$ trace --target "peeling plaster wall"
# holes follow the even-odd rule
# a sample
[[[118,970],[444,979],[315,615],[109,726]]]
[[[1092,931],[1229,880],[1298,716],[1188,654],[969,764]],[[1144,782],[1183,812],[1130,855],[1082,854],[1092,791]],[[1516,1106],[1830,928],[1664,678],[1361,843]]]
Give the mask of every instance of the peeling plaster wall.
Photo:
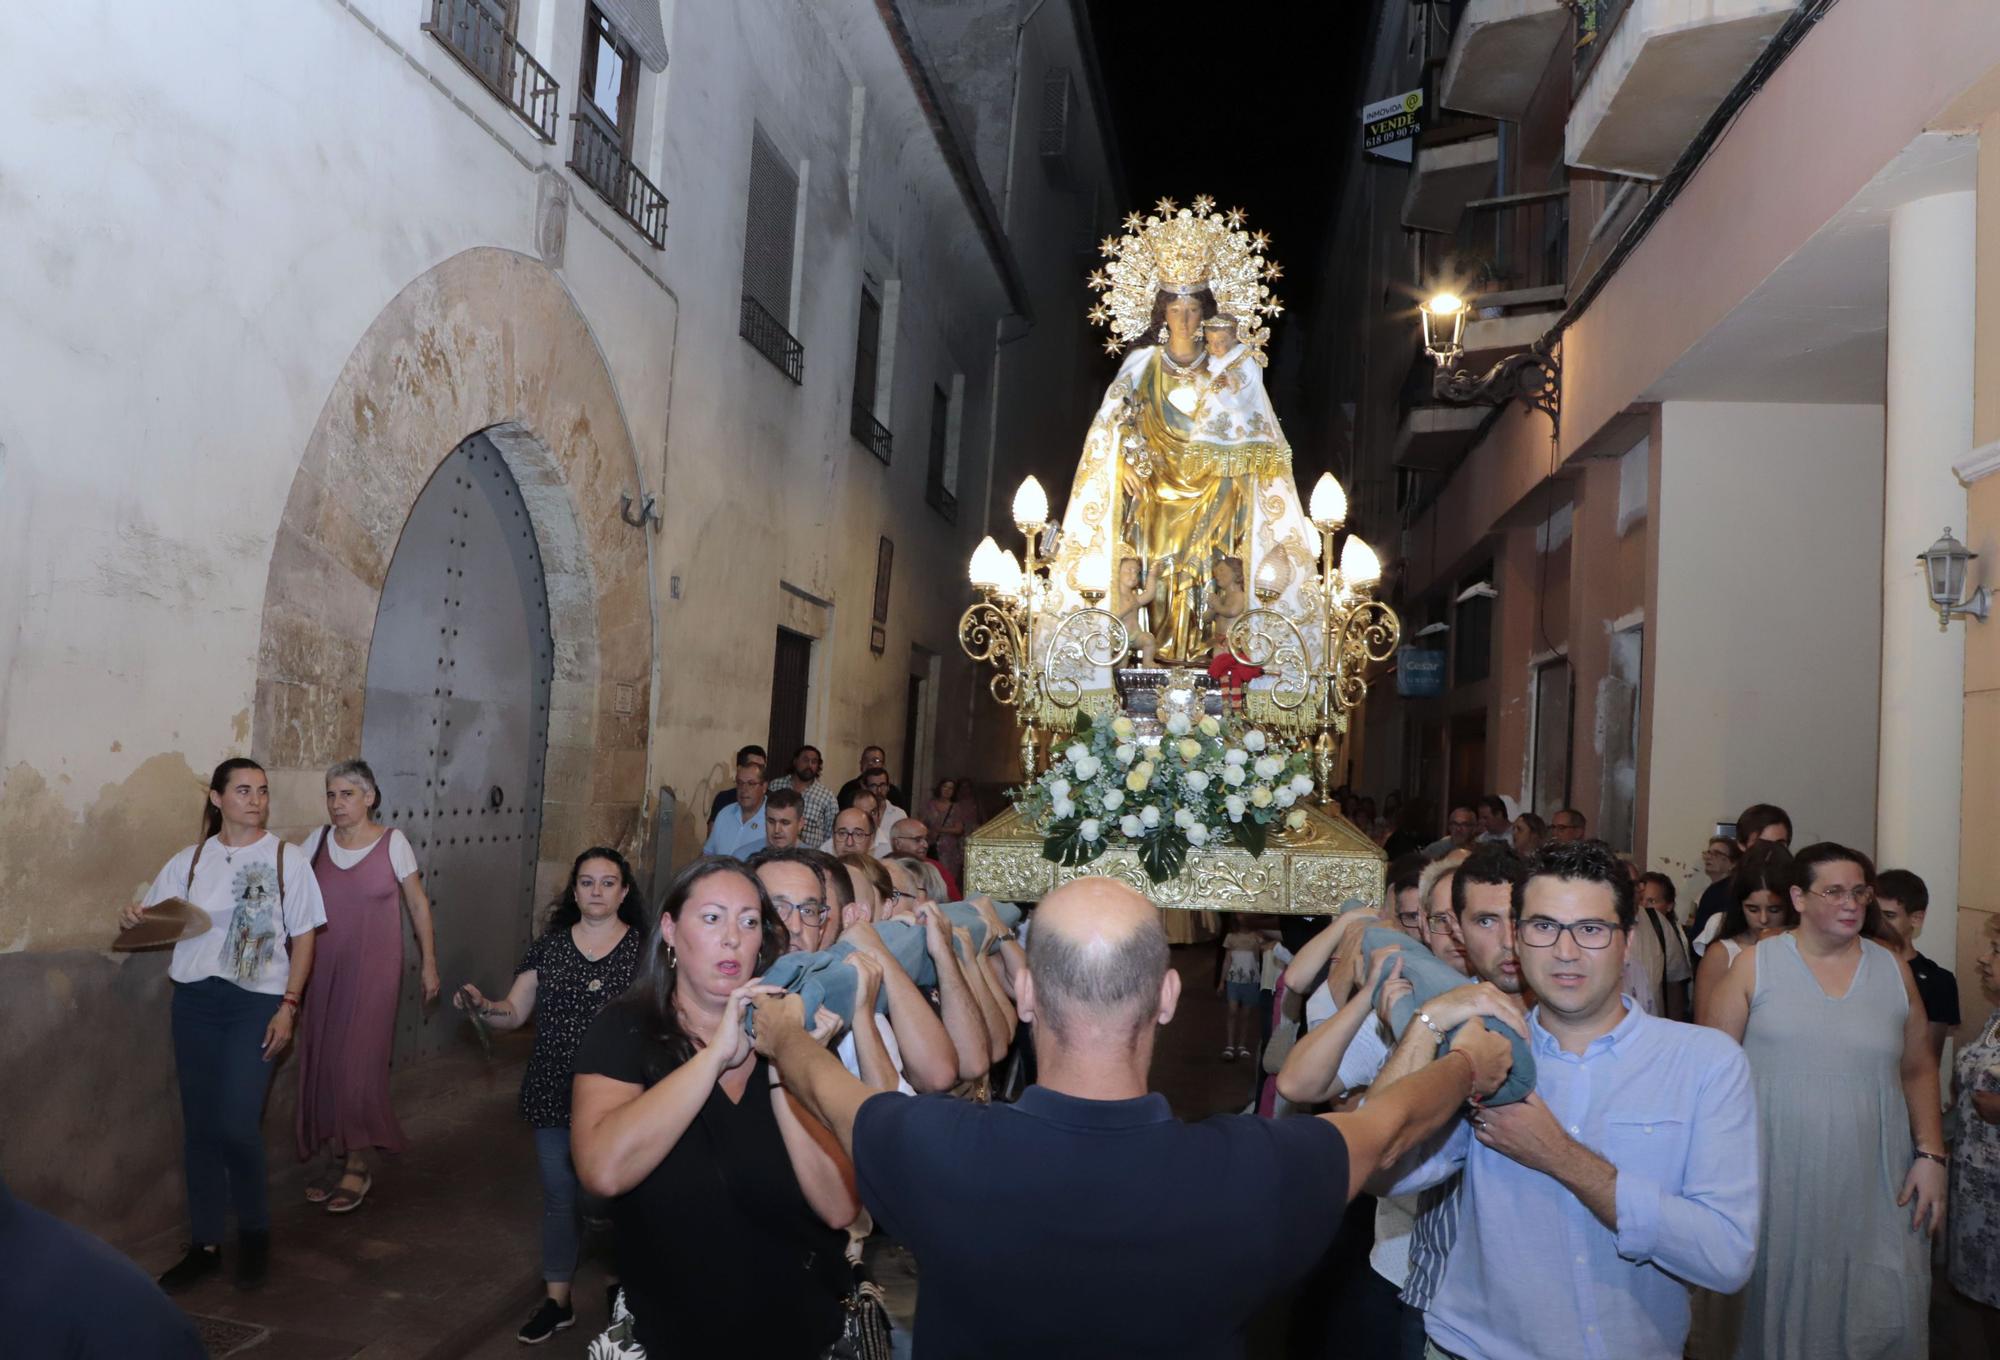
[[[971,676],[954,643],[961,569],[984,511],[996,334],[1008,300],[872,3],[672,5],[673,67],[641,77],[635,159],[672,199],[667,249],[656,251],[564,167],[580,49],[583,0],[539,0],[524,7],[522,38],[562,86],[558,145],[544,145],[422,29],[418,0],[300,0],[288,4],[132,8],[83,0],[38,10],[0,6],[0,74],[36,130],[0,144],[0,232],[12,260],[0,330],[10,380],[0,428],[0,949],[0,1092],[41,1091],[32,1117],[0,1122],[0,1169],[21,1193],[116,1238],[161,1227],[180,1211],[163,961],[106,954],[114,914],[196,830],[206,771],[246,748],[273,766],[273,828],[294,835],[319,821],[319,765],[357,746],[375,592],[421,481],[462,437],[499,421],[533,444],[511,462],[543,531],[570,516],[572,538],[551,542],[550,587],[559,649],[544,854],[563,861],[583,839],[642,840],[654,789],[670,785],[684,810],[674,852],[688,855],[728,750],[767,731],[773,638],[785,582],[832,603],[809,731],[837,775],[871,739],[899,759],[912,647],[943,654],[937,745],[963,744]],[[795,387],[736,334],[752,123],[805,165],[797,317],[806,381]],[[864,238],[903,286],[891,418],[897,456],[884,468],[847,433]],[[924,505],[930,392],[964,375],[957,525]],[[896,542],[886,652],[867,647],[878,538]],[[663,531],[645,535],[617,521],[620,492],[657,491]],[[848,119],[855,85],[867,90],[856,210],[849,207]],[[290,1108],[290,1072],[280,1072],[266,1132],[280,1137]],[[541,197],[551,179],[568,190],[558,246]]]

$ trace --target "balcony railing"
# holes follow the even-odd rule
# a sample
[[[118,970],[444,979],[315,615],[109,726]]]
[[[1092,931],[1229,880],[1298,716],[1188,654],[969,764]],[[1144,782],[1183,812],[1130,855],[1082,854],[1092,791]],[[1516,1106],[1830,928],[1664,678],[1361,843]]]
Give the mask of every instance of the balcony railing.
[[[746,293],[742,299],[739,334],[795,384],[802,384],[803,362],[803,346],[767,309]]]
[[[1605,42],[1620,17],[1630,4],[1632,0],[1579,0],[1574,6],[1576,15],[1573,86],[1579,90],[1604,49]]]
[[[1493,119],[1446,108],[1442,101],[1441,91],[1445,60],[1441,56],[1427,63],[1423,76],[1423,105],[1418,143],[1419,148],[1446,145],[1497,132],[1498,123]]]
[[[957,499],[954,492],[944,485],[940,477],[927,478],[926,495],[926,503],[940,514],[947,522],[956,523]]]
[[[627,158],[618,142],[589,115],[578,113],[571,115],[575,130],[569,166],[574,172],[657,249],[663,248],[668,202],[664,194]]]
[[[420,26],[440,42],[462,66],[531,127],[544,143],[555,143],[559,87],[556,81],[517,41],[515,37],[481,0],[430,0],[430,18]]]
[[[1510,294],[1560,287],[1566,283],[1569,189],[1562,188],[1469,201],[1454,236],[1432,234],[1425,239],[1425,278],[1476,300],[1483,295]]]
[[[850,428],[854,438],[871,451],[885,466],[891,463],[893,440],[891,430],[858,404],[854,404],[851,410]]]

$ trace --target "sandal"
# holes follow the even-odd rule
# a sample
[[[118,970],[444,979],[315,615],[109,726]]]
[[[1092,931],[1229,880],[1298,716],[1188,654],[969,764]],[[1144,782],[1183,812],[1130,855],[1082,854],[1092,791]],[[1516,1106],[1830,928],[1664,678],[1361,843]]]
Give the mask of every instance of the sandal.
[[[326,1212],[342,1215],[351,1212],[360,1206],[372,1187],[372,1173],[363,1172],[360,1178],[361,1183],[358,1189],[350,1189],[348,1184],[353,1178],[352,1173],[343,1174],[339,1184],[325,1202]]]
[[[329,1199],[340,1177],[339,1163],[330,1163],[308,1172],[304,1189],[304,1198],[311,1203],[323,1203]]]

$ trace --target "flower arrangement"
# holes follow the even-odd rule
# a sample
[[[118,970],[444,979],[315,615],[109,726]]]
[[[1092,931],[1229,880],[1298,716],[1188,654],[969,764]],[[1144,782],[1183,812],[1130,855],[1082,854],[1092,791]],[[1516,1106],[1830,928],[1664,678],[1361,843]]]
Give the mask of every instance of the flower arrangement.
[[[1235,845],[1260,856],[1274,822],[1294,831],[1306,823],[1305,809],[1294,805],[1314,789],[1305,753],[1280,749],[1259,727],[1238,729],[1229,719],[1178,714],[1169,717],[1157,746],[1140,739],[1131,718],[1121,715],[1101,725],[1080,714],[1070,741],[1054,750],[1048,770],[1013,794],[1017,810],[1044,835],[1044,857],[1067,866],[1085,865],[1115,846],[1131,846],[1154,883],[1176,876],[1191,849]]]

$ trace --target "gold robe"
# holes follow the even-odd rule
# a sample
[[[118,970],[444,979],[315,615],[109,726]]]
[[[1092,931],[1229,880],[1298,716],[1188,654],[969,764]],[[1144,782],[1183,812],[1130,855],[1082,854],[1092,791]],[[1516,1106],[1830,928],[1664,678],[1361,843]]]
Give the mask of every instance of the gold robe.
[[[1213,562],[1223,556],[1247,560],[1255,470],[1239,451],[1221,446],[1206,427],[1213,422],[1208,399],[1197,401],[1185,412],[1168,399],[1174,388],[1187,387],[1192,398],[1198,391],[1192,373],[1181,379],[1168,370],[1162,349],[1157,349],[1138,375],[1132,399],[1136,431],[1146,446],[1143,452],[1127,449],[1120,461],[1117,538],[1146,564],[1147,579],[1160,581],[1161,599],[1146,608],[1145,622],[1156,641],[1158,659],[1185,663],[1209,656],[1212,647],[1204,631],[1205,605]],[[1206,369],[1206,355],[1196,365]]]

